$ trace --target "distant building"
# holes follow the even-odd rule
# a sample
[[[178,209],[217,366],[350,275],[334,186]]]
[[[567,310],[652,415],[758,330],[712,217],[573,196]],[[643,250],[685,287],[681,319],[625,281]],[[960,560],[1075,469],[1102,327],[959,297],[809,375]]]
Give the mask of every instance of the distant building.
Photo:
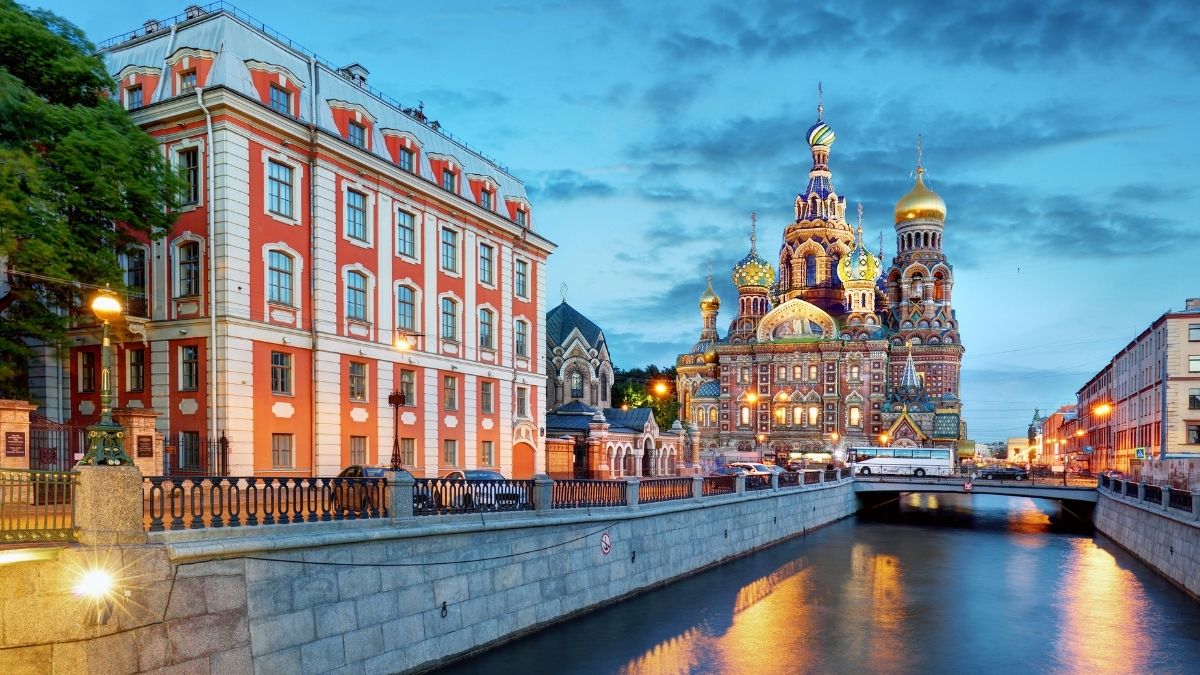
[[[546,346],[547,404],[551,409],[573,401],[578,401],[593,407],[603,408],[609,405],[614,374],[611,358],[603,331],[594,323],[564,301],[546,314]]]
[[[846,220],[846,198],[835,191],[829,161],[834,135],[818,105],[818,120],[806,133],[812,164],[806,188],[794,198],[795,221],[784,224],[775,267],[757,251],[756,223],[752,217],[749,253],[731,268],[738,295],[735,313],[723,338],[716,325],[721,303],[709,282],[699,301],[701,329],[697,343],[677,359],[677,389],[682,419],[698,426],[703,449],[759,450],[780,464],[801,456],[830,455],[852,445],[933,446],[954,448],[966,436],[958,393],[963,349],[952,301],[953,269],[942,248],[947,208],[941,197],[927,187],[919,154],[914,185],[895,205],[896,254],[887,265],[882,250],[872,254],[863,238],[861,207],[857,229]]]
[[[1040,430],[1039,434],[1041,449],[1039,453],[1038,463],[1049,465],[1065,465],[1072,455],[1074,422],[1076,418],[1076,405],[1067,405],[1061,407],[1041,420]]]

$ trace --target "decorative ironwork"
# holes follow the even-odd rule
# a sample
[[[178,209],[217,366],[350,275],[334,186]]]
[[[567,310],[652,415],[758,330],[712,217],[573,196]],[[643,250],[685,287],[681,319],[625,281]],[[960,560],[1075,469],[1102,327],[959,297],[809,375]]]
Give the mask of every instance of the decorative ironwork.
[[[76,540],[74,521],[74,505],[71,498],[78,476],[76,472],[6,469],[0,471],[0,544],[19,543],[68,542]]]
[[[533,480],[470,480],[439,478],[417,478],[414,487],[414,515],[434,515],[533,510]]]
[[[1172,488],[1168,488],[1168,507],[1185,512],[1189,514],[1193,512],[1193,493],[1189,491]]]
[[[638,500],[640,504],[686,499],[690,499],[694,496],[691,477],[681,478],[664,478],[644,479],[639,482]]]
[[[1143,501],[1160,505],[1162,504],[1162,488],[1154,485],[1143,485]],[[1135,485],[1133,495],[1136,496],[1136,485],[1127,480],[1126,485]],[[1128,487],[1125,495],[1129,495]]]
[[[557,480],[553,482],[552,495],[552,509],[626,506],[627,500],[626,483],[622,481],[590,480]]]
[[[789,471],[780,474],[778,483],[781,488],[786,487],[795,487],[800,485],[800,473]]]
[[[705,476],[703,483],[703,496],[708,496],[726,494],[733,494],[736,490],[736,476]]]

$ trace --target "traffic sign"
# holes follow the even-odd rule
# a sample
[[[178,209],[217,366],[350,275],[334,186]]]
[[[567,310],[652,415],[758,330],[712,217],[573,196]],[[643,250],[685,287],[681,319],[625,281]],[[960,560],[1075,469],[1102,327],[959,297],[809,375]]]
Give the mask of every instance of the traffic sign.
[[[963,484],[963,489],[967,492],[971,492],[973,489],[973,483],[970,481],[968,481]]]
[[[601,550],[604,555],[608,555],[611,551],[612,547],[612,541],[610,535],[606,532],[601,535],[600,544]]]

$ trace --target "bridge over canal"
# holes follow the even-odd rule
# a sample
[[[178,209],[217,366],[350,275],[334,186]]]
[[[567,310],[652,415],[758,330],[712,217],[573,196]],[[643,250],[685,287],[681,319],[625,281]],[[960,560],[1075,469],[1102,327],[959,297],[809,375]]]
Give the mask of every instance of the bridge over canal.
[[[898,493],[930,493],[985,494],[1049,499],[1064,502],[1096,503],[1098,499],[1096,483],[1076,481],[1065,484],[1050,480],[971,480],[962,476],[939,477],[929,476],[922,477],[891,475],[857,475],[854,482],[854,491],[862,498],[870,499],[873,494],[881,496]]]

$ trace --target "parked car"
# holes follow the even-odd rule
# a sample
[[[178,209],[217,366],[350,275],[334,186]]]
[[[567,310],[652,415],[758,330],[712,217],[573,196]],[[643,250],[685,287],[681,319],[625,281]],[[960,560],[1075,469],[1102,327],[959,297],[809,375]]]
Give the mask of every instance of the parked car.
[[[432,500],[434,506],[439,509],[479,511],[484,510],[518,510],[529,504],[529,497],[523,487],[512,483],[498,472],[490,470],[454,470],[443,475],[427,498]]]
[[[345,515],[350,512],[378,511],[382,498],[382,493],[378,486],[378,480],[384,476],[384,469],[377,467],[366,467],[359,465],[350,465],[339,472],[338,478],[343,480],[333,481],[330,486],[329,504],[332,513]]]
[[[743,468],[748,475],[770,476],[773,472],[767,465],[759,463],[745,462],[735,462],[729,464],[730,467]]]
[[[982,467],[979,471],[979,477],[986,480],[1025,480],[1029,478],[1029,474],[1027,470],[1019,467],[1005,466],[992,466],[990,467]]]
[[[749,473],[746,469],[742,467],[731,465],[726,465],[724,466],[718,466],[708,473],[709,476],[731,476]]]

